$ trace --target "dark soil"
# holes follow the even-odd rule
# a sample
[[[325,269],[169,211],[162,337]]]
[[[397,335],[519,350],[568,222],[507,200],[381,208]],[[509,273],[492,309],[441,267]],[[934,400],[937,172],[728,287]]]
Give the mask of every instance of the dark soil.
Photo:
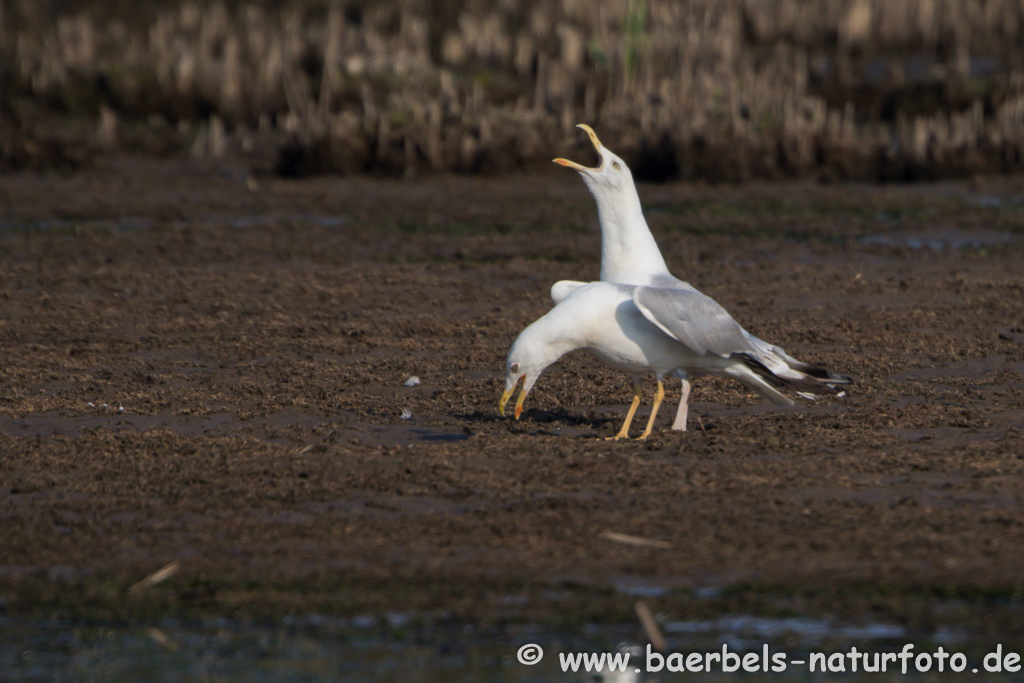
[[[10,175],[0,183],[0,612],[106,619],[164,614],[419,613],[466,619],[532,619],[553,622],[630,619],[638,592],[675,620],[725,613],[800,614],[902,623],[915,634],[952,626],[979,636],[1024,639],[1021,611],[1024,472],[1024,216],[1018,180],[902,187],[788,184],[712,188],[680,184],[641,188],[650,221],[673,271],[722,303],[744,326],[800,358],[856,377],[849,395],[777,409],[734,383],[699,379],[692,394],[691,432],[668,431],[680,387],[674,382],[650,441],[610,442],[630,399],[629,380],[576,352],[542,376],[519,422],[497,416],[505,354],[518,331],[549,308],[548,288],[555,280],[596,278],[600,246],[593,203],[575,174],[481,180],[445,177],[405,182],[339,178],[254,182],[235,169],[124,160],[70,176]],[[129,593],[131,585],[174,560],[181,569],[164,583]],[[671,547],[635,547],[602,538],[609,531],[663,541]]]

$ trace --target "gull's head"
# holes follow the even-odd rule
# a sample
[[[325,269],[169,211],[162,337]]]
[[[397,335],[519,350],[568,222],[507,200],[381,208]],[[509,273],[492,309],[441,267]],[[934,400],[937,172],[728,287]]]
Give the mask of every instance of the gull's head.
[[[506,407],[519,388],[518,397],[515,402],[514,415],[517,420],[520,418],[526,397],[541,374],[552,361],[546,351],[546,346],[538,343],[535,326],[531,326],[519,336],[510,350],[505,369],[505,388],[499,403],[499,413],[504,416]]]
[[[596,197],[609,196],[614,196],[621,193],[635,194],[635,185],[629,168],[622,159],[602,145],[596,134],[591,127],[585,124],[578,124],[578,127],[586,132],[599,157],[597,165],[591,168],[563,158],[557,158],[553,162],[576,170],[580,174],[590,190]]]

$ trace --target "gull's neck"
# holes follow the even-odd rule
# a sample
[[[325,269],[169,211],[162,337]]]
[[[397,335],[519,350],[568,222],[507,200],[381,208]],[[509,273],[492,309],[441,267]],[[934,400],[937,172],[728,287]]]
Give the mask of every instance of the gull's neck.
[[[602,250],[600,280],[625,284],[646,284],[652,275],[668,275],[667,266],[644,218],[639,198],[634,187],[620,192],[593,191],[597,205],[602,236]]]
[[[584,345],[585,327],[578,322],[573,316],[567,316],[561,311],[555,314],[557,307],[534,323],[534,340],[539,343],[545,350],[543,355],[548,365],[554,363],[564,355]]]
[[[514,344],[510,355],[516,355],[516,347],[522,345],[527,347],[532,364],[538,368],[538,374],[566,354],[585,345],[585,338],[586,325],[582,325],[574,316],[565,316],[565,307],[557,307],[533,323],[524,330]]]

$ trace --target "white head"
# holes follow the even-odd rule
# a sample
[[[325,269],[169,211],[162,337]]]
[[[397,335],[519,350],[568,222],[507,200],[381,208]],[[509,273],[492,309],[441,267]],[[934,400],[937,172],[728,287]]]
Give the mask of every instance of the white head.
[[[603,146],[591,127],[585,124],[578,124],[578,127],[586,132],[599,156],[598,164],[592,168],[561,158],[553,159],[555,163],[577,170],[599,204],[607,200],[615,203],[627,201],[631,204],[638,201],[635,185],[629,168],[621,158]]]
[[[514,416],[518,420],[522,411],[524,400],[544,370],[571,349],[573,345],[562,340],[548,317],[544,316],[527,327],[517,338],[510,349],[506,364],[505,378],[506,386],[499,403],[499,413],[504,416],[506,406],[515,393],[516,387],[522,386],[515,404]]]
[[[657,273],[667,273],[667,266],[644,218],[640,201],[631,172],[623,160],[601,144],[593,130],[585,124],[578,124],[588,135],[599,156],[599,163],[593,169],[565,159],[554,159],[555,163],[574,169],[579,173],[596,201],[602,233],[602,251],[601,280],[617,282],[638,282],[635,277]]]

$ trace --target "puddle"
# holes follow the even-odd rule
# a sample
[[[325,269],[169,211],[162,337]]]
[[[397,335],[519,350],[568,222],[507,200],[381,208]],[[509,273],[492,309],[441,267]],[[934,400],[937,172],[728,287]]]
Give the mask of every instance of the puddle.
[[[75,437],[98,430],[108,430],[114,432],[145,432],[160,430],[186,435],[222,436],[242,432],[270,431],[286,426],[300,426],[307,429],[313,429],[328,419],[313,417],[294,410],[283,411],[270,416],[240,418],[234,415],[223,413],[211,413],[204,416],[163,413],[148,415],[133,414],[115,406],[100,404],[86,407],[92,414],[73,414],[69,411],[47,411],[14,417],[0,414],[0,434],[17,437],[39,437],[57,435]]]
[[[998,232],[972,231],[970,233],[954,230],[944,232],[922,233],[904,233],[897,236],[883,235],[870,235],[859,238],[858,242],[865,245],[895,247],[904,247],[916,250],[929,249],[936,251],[947,249],[980,249],[1005,245],[1013,241],[1013,234]]]
[[[426,442],[445,442],[447,443],[467,440],[471,436],[465,433],[457,434],[441,432],[435,430],[425,429],[412,429],[411,433],[416,434],[421,441]]]
[[[267,227],[280,224],[295,223],[309,223],[325,228],[340,228],[349,222],[348,217],[317,214],[277,214],[269,213],[251,215],[239,217],[214,216],[199,220],[198,222],[218,222],[223,223],[239,229],[258,227]],[[194,219],[175,223],[176,227],[183,227],[193,224],[198,221]]]
[[[661,597],[678,586],[680,582],[665,581],[636,576],[618,576],[613,581],[614,590],[622,594],[642,598],[654,598]]]
[[[193,227],[197,224],[221,224],[240,229],[267,227],[283,224],[310,224],[325,228],[337,228],[345,226],[350,220],[348,216],[343,216],[309,213],[292,213],[282,214],[269,213],[238,216],[233,214],[197,216],[191,217],[187,220],[172,220],[171,225],[177,228]],[[158,221],[145,218],[126,217],[114,220],[106,219],[73,220],[63,219],[22,221],[0,220],[0,232],[11,231],[37,231],[64,232],[80,230],[107,230],[117,232],[139,231],[155,228]]]
[[[861,640],[877,640],[898,639],[906,637],[906,631],[902,626],[889,624],[877,624],[836,626],[825,620],[801,618],[767,618],[748,616],[728,616],[709,621],[676,621],[665,623],[662,627],[666,634],[716,634],[727,642],[761,639],[773,640],[793,636],[805,643],[816,643],[828,638],[837,638]]]
[[[986,195],[976,197],[975,201],[977,205],[986,208],[997,208],[1006,207],[1015,209],[1024,206],[1024,197],[1020,196],[1014,196],[1008,199],[996,196]]]
[[[63,233],[85,230],[104,230],[116,232],[124,232],[144,230],[153,228],[156,224],[154,220],[142,218],[127,217],[114,220],[106,219],[71,220],[64,219],[19,221],[9,220],[0,220],[0,232],[17,231],[39,231]]]
[[[335,680],[388,683],[522,683],[538,681],[681,681],[691,674],[672,672],[647,673],[646,642],[638,625],[584,626],[578,634],[556,633],[536,625],[480,626],[468,624],[433,623],[415,615],[395,612],[379,616],[365,615],[347,619],[320,615],[284,618],[276,626],[242,623],[223,618],[192,625],[166,618],[154,624],[111,627],[79,625],[61,621],[0,619],[0,665],[7,681],[102,679],[129,682],[195,680],[240,681],[306,681]],[[824,619],[759,617],[738,615],[703,621],[671,621],[662,624],[668,653],[722,652],[723,646],[733,653],[784,653],[792,664],[785,674],[788,680],[818,680],[796,661],[811,652],[847,652],[853,645],[863,652],[893,652],[912,640],[904,627],[888,623],[836,624]],[[563,671],[565,656],[577,653],[629,654],[627,670]],[[779,674],[757,672],[721,673],[701,673],[702,681],[778,680]],[[938,641],[954,646],[965,638],[946,629],[917,641],[919,653]],[[527,667],[516,656],[526,646],[542,649],[540,660]],[[846,680],[873,680],[868,675],[847,675]]]
[[[240,416],[219,411],[201,415],[162,412],[148,415],[134,414],[115,402],[110,404],[84,404],[86,411],[76,414],[71,411],[46,411],[15,416],[0,415],[0,435],[19,437],[43,437],[57,435],[75,437],[101,430],[116,432],[146,432],[158,430],[184,435],[225,436],[241,433],[274,442],[294,440],[280,434],[281,429],[299,427],[311,431],[322,426],[333,426],[337,439],[343,442],[364,441],[389,445],[410,445],[418,443],[452,443],[468,440],[473,434],[460,427],[453,431],[415,426],[413,419],[400,419],[392,423],[374,424],[357,421],[350,414],[342,412],[327,416],[312,416],[297,410],[284,410],[268,415],[252,415]]]
[[[603,637],[563,639],[534,627],[522,626],[484,633],[469,625],[408,629],[413,616],[396,612],[379,618],[368,615],[347,619],[313,615],[302,618],[287,618],[275,627],[241,624],[224,619],[188,627],[167,619],[154,626],[134,626],[117,628],[87,627],[51,621],[0,620],[0,666],[7,681],[100,679],[122,681],[216,680],[221,681],[338,681],[393,683],[525,682],[543,680],[588,681],[617,680],[649,680],[644,678],[594,678],[592,674],[562,675],[555,651],[617,651],[617,629],[602,629]],[[536,666],[525,666],[516,660],[517,649],[534,641],[549,652]],[[640,650],[634,645],[631,651],[638,657]]]

